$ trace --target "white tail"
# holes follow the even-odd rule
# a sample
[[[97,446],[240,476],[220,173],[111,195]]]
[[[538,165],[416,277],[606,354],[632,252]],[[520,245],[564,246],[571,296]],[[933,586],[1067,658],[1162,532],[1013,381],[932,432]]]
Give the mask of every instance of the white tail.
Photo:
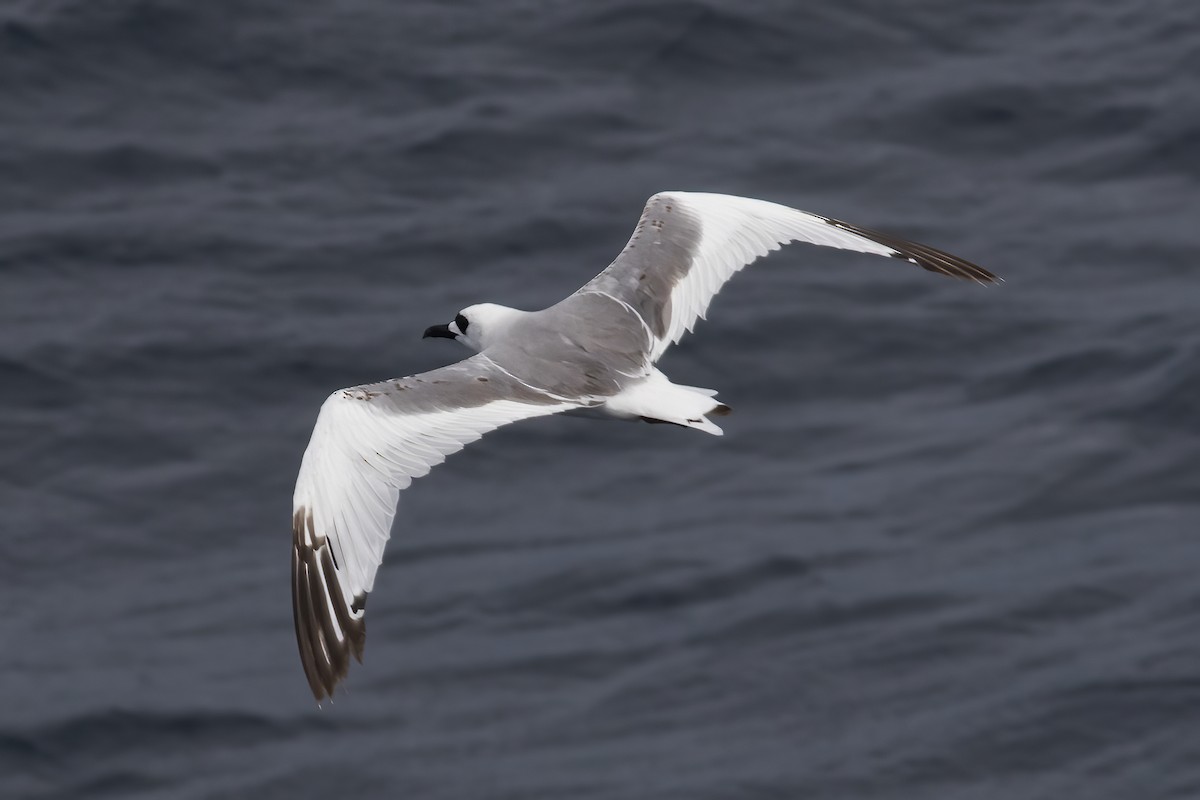
[[[647,378],[628,387],[605,404],[604,409],[608,414],[627,419],[640,418],[649,421],[660,421],[697,429],[715,435],[723,435],[722,429],[707,418],[709,414],[723,415],[729,412],[729,408],[715,399],[716,390],[673,384],[661,371],[654,369]]]

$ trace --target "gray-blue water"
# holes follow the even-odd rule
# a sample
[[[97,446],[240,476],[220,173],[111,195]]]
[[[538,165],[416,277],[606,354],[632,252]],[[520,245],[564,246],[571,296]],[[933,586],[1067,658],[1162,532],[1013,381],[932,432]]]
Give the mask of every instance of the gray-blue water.
[[[7,0],[0,13],[0,798],[872,798],[972,800],[1200,798],[1200,113],[1195,2],[774,2],[402,3],[383,0]],[[320,402],[335,388],[432,369],[466,352],[420,333],[481,299],[538,309],[584,283],[621,249],[648,194],[664,189],[722,191],[771,199],[926,241],[988,267],[1008,280],[991,291],[886,260],[796,245],[738,276],[716,300],[708,320],[660,363],[676,382],[715,387],[734,409],[721,439],[675,428],[550,418],[517,425],[485,438],[406,491],[370,607],[366,658],[333,704],[314,707],[295,650],[289,587],[291,487]]]

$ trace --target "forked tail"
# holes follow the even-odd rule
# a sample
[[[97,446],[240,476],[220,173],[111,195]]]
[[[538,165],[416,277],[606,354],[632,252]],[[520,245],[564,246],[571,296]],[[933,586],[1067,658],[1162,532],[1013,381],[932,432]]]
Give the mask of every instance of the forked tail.
[[[710,420],[709,416],[722,416],[730,413],[730,408],[717,400],[715,390],[674,384],[656,368],[646,379],[628,387],[605,404],[605,411],[621,418],[639,418],[647,422],[658,423],[668,423],[696,429],[715,435],[723,435],[722,429]]]

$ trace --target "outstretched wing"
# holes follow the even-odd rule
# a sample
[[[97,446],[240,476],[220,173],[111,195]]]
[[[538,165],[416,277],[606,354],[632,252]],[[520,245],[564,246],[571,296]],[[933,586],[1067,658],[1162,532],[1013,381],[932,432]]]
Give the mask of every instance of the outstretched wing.
[[[581,289],[580,293],[603,293],[628,305],[640,315],[658,341],[652,346],[651,359],[656,361],[670,344],[679,341],[704,315],[715,294],[738,270],[792,240],[902,259],[930,271],[987,284],[999,280],[992,273],[972,263],[932,248],[844,222],[760,200],[717,194],[666,192],[651,196],[630,241],[613,263]]]
[[[294,496],[292,577],[294,621],[301,658],[310,687],[318,701],[329,695],[347,672],[351,653],[361,661],[365,639],[364,610],[390,532],[399,492],[452,454],[497,427],[526,418],[551,414],[586,404],[544,393],[515,379],[482,353],[456,364],[416,376],[340,390],[332,394],[322,406],[299,472]]]

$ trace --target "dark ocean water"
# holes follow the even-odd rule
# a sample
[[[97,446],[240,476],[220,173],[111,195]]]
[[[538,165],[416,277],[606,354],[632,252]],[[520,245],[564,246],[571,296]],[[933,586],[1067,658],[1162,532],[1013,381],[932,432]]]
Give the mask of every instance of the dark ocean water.
[[[1200,109],[1195,2],[723,2],[453,3],[137,0],[6,0],[0,11],[0,798],[880,798],[974,800],[1200,798]],[[990,291],[881,259],[795,246],[740,275],[715,302],[710,320],[661,362],[676,382],[715,387],[735,409],[721,439],[670,428],[545,418],[498,431],[406,491],[372,601],[366,657],[334,704],[314,707],[295,650],[289,591],[291,489],[320,402],[334,388],[422,371],[466,355],[419,333],[481,299],[539,309],[584,283],[621,249],[647,196],[660,189],[725,191],[770,199],[921,239],[989,267],[1008,282]]]

